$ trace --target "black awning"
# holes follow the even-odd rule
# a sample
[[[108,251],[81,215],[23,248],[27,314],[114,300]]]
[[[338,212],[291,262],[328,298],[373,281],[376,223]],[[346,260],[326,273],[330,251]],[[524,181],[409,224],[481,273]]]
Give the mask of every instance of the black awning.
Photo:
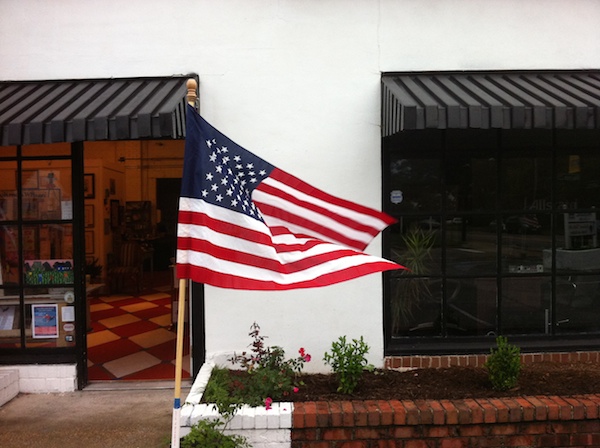
[[[382,136],[389,136],[405,130],[438,129],[600,129],[600,70],[590,71],[519,72],[485,72],[384,74],[382,78]]]
[[[185,132],[186,80],[196,75],[149,78],[0,82],[0,142],[1,146],[82,141],[117,140],[128,140],[150,138],[184,138]]]

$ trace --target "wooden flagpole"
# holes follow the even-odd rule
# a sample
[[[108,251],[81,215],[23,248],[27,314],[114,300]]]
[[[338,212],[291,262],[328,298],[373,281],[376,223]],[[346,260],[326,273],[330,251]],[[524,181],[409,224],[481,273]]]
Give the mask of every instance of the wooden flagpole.
[[[185,304],[187,280],[182,278],[179,281],[177,320],[176,359],[174,401],[172,424],[171,448],[180,448],[180,425],[181,403],[181,392],[182,372],[183,350],[184,331],[185,319]],[[187,94],[186,98],[188,102],[192,107],[196,108],[197,92],[197,82],[193,79],[189,79],[186,84],[187,90]]]

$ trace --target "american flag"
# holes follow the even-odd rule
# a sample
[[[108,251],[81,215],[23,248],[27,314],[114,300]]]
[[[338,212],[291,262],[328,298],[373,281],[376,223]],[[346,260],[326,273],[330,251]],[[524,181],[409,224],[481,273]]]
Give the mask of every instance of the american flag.
[[[395,221],[383,213],[330,195],[273,166],[235,143],[210,125],[192,107],[188,106],[183,178],[179,208],[177,239],[177,277],[224,288],[251,290],[281,290],[325,286],[372,273],[401,268],[398,264],[362,252],[369,242],[383,229]]]

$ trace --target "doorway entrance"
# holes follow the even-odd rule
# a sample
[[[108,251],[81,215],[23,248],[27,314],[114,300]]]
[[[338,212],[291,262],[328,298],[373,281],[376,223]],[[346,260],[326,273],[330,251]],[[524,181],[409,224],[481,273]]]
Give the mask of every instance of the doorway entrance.
[[[140,158],[125,159],[120,163],[112,163],[104,158],[100,166],[86,158],[86,171],[94,171],[95,190],[101,192],[100,198],[90,198],[85,205],[100,211],[103,220],[95,219],[95,231],[102,233],[104,253],[101,261],[106,270],[102,278],[104,286],[90,299],[90,322],[87,335],[88,369],[88,382],[107,381],[173,380],[175,375],[176,327],[172,312],[177,293],[173,270],[176,243],[177,205],[181,182],[180,176],[181,164],[170,158],[169,163],[178,177],[167,177],[154,166],[161,162],[155,152],[163,147],[163,143],[140,143]],[[129,274],[122,275],[122,281],[114,281],[118,270],[112,267],[122,265],[126,246],[140,247],[140,257],[133,257],[141,273],[140,279]],[[184,337],[183,378],[190,378],[189,330]],[[142,191],[141,195],[131,194],[138,189]],[[133,196],[137,201],[126,200]]]

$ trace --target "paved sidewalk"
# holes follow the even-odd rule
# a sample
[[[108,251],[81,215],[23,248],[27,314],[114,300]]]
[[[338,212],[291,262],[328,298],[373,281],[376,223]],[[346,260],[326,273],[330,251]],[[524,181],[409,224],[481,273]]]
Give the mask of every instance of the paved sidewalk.
[[[47,394],[21,394],[0,408],[0,447],[5,448],[21,447],[36,448],[164,448],[170,447],[174,386],[169,382],[118,384],[120,388],[127,387],[135,389],[106,390],[108,385],[90,387],[84,390],[71,393]],[[189,391],[189,384],[182,388],[181,398],[183,403]]]

